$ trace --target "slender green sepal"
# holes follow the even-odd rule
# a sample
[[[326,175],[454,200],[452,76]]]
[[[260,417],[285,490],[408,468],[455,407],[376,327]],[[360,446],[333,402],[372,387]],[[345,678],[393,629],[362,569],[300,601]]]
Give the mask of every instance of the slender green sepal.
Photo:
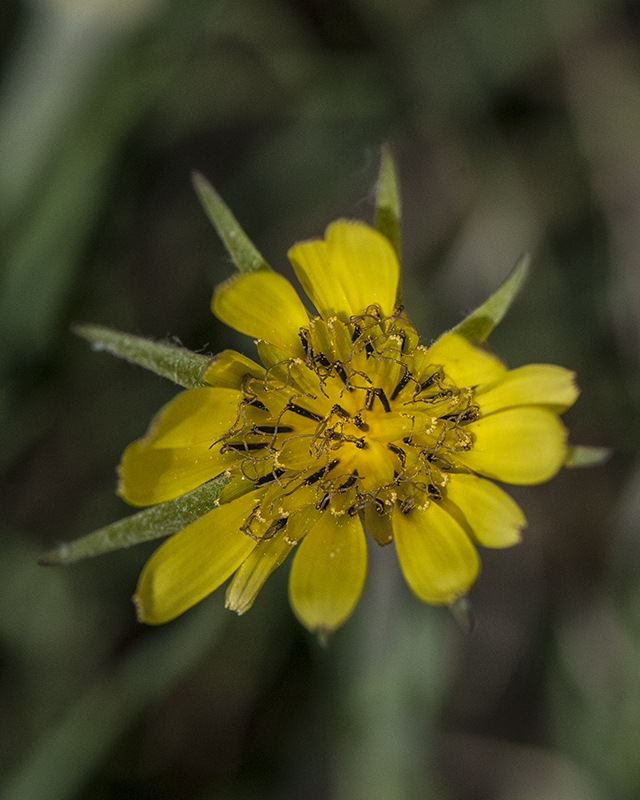
[[[242,273],[248,273],[260,270],[270,270],[270,267],[244,231],[233,214],[217,192],[205,177],[198,172],[194,172],[192,176],[193,184],[204,210],[217,231],[238,270]]]
[[[466,633],[470,633],[475,626],[475,619],[471,605],[467,597],[461,597],[453,603],[448,606],[452,615],[462,630]]]
[[[568,454],[565,462],[565,466],[571,468],[592,467],[600,465],[606,462],[612,455],[612,449],[604,447],[577,445],[568,447]]]
[[[381,161],[376,190],[376,201],[375,228],[389,239],[399,260],[401,259],[401,203],[396,168],[393,158],[387,145],[383,145],[381,149]]]
[[[103,350],[143,367],[186,388],[196,388],[208,385],[202,378],[212,359],[181,347],[169,344],[155,342],[148,339],[92,324],[82,324],[73,326],[72,330],[78,335],[92,343],[94,350]]]
[[[177,498],[146,509],[69,543],[62,543],[56,548],[42,555],[38,560],[39,564],[48,566],[69,564],[146,541],[175,534],[214,508],[218,497],[230,478],[223,475]]]
[[[472,312],[453,329],[454,332],[464,336],[472,342],[478,344],[484,342],[495,327],[503,318],[520,291],[528,274],[530,259],[528,255],[522,255],[509,275],[497,290],[480,306]]]

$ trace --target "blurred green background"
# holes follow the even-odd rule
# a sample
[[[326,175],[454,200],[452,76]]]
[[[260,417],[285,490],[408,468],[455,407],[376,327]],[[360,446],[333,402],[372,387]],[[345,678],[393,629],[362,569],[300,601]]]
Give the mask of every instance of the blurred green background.
[[[0,6],[0,465],[0,799],[5,800],[433,798],[440,800],[632,800],[640,796],[640,487],[638,464],[640,324],[640,3],[627,0],[6,0]],[[445,610],[422,606],[402,584],[392,549],[372,549],[369,583],[356,613],[324,650],[293,618],[286,601],[287,565],[271,578],[251,612],[241,618],[224,611],[222,591],[161,630],[138,625],[129,599],[151,544],[64,569],[37,567],[37,554],[130,513],[114,493],[118,456],[177,387],[89,347],[69,332],[72,322],[94,322],[212,352],[233,346],[253,355],[252,342],[219,324],[208,310],[212,290],[233,268],[190,188],[190,171],[197,168],[213,182],[271,265],[289,274],[285,250],[342,214],[371,220],[380,142],[388,142],[398,162],[404,201],[404,297],[409,312],[427,342],[487,297],[525,250],[533,253],[533,276],[491,343],[511,367],[531,361],[555,361],[578,371],[583,396],[566,417],[575,443],[612,446],[615,456],[602,468],[564,472],[549,485],[513,490],[530,520],[524,543],[513,550],[483,553],[483,573],[471,596],[477,622],[472,634],[463,633]]]

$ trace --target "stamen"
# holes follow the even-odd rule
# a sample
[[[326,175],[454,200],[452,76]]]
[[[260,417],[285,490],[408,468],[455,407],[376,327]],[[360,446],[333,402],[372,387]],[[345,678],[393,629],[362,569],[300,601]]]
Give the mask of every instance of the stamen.
[[[353,419],[353,424],[359,429],[365,432],[369,430],[369,425],[362,420],[361,416],[358,413]]]
[[[378,397],[385,411],[390,413],[391,409],[389,402],[383,389],[381,388],[372,388],[366,390],[365,409],[369,411],[371,410],[376,396]]]
[[[258,487],[273,482],[279,478],[285,473],[286,469],[277,468],[271,472],[259,478],[254,481],[254,486]]]
[[[303,480],[303,485],[311,485],[316,483],[320,480],[339,463],[339,459],[334,459],[329,465],[321,469],[309,476]]]
[[[335,369],[336,373],[340,378],[347,387],[348,385],[348,377],[347,373],[342,364],[338,363],[335,364]],[[349,391],[353,391],[353,387],[348,387]]]
[[[350,415],[343,407],[336,403],[332,408],[331,412],[340,416],[345,419],[350,419]]]
[[[252,428],[252,432],[268,434],[288,433],[294,431],[294,428],[289,426],[271,426],[267,425],[255,426],[255,424]]]
[[[297,414],[303,417],[316,421],[322,421],[322,416],[314,412],[289,401],[285,409]]]
[[[404,469],[406,462],[406,453],[403,449],[398,446],[388,442],[387,446],[390,451],[397,455],[401,462]]]
[[[281,518],[274,521],[267,530],[261,538],[264,540],[272,538],[276,535],[286,526],[287,522],[287,518]]]
[[[344,491],[350,488],[357,482],[359,476],[357,468],[351,474],[344,482],[337,487],[337,491]]]
[[[220,452],[223,454],[229,452],[229,450],[240,451],[253,451],[266,448],[266,444],[262,442],[254,443],[250,443],[244,441],[240,442],[226,442],[222,447]]]
[[[395,400],[399,393],[402,391],[412,378],[411,374],[405,366],[405,373],[396,386],[391,395],[390,399],[391,401]]]

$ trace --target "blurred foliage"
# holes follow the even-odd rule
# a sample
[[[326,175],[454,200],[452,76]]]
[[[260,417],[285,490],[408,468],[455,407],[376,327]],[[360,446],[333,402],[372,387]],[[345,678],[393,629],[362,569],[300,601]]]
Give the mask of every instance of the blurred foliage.
[[[640,473],[638,467],[640,404],[640,3],[632,0],[58,0],[6,0],[0,7],[0,374],[2,535],[0,545],[0,796],[4,800],[114,800],[118,798],[454,798],[462,800],[630,800],[640,795]],[[175,387],[74,339],[70,324],[88,322],[173,341],[205,353],[236,346],[252,355],[252,342],[218,324],[208,311],[212,289],[232,268],[191,187],[190,172],[196,168],[212,182],[270,264],[290,275],[285,250],[341,215],[371,218],[380,142],[388,142],[398,161],[403,198],[404,302],[427,343],[495,289],[524,250],[532,254],[532,278],[490,343],[510,364],[550,360],[578,370],[583,395],[567,416],[574,442],[613,446],[616,455],[604,468],[566,472],[549,485],[514,491],[530,521],[525,543],[511,551],[483,554],[484,573],[472,594],[477,626],[468,636],[443,612],[421,606],[397,580],[392,554],[374,550],[367,593],[353,618],[324,651],[297,626],[286,604],[286,567],[269,582],[251,613],[239,619],[223,611],[221,592],[161,631],[136,624],[129,598],[149,545],[62,570],[36,566],[37,554],[127,514],[114,492],[114,468],[126,443],[138,436]]]

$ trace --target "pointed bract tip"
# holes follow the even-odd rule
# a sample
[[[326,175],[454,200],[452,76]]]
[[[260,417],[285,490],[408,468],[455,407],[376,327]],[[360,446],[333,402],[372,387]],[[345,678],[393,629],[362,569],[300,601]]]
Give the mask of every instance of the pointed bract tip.
[[[462,630],[467,634],[472,632],[475,626],[475,617],[468,597],[465,596],[458,599],[448,606],[450,612]]]

